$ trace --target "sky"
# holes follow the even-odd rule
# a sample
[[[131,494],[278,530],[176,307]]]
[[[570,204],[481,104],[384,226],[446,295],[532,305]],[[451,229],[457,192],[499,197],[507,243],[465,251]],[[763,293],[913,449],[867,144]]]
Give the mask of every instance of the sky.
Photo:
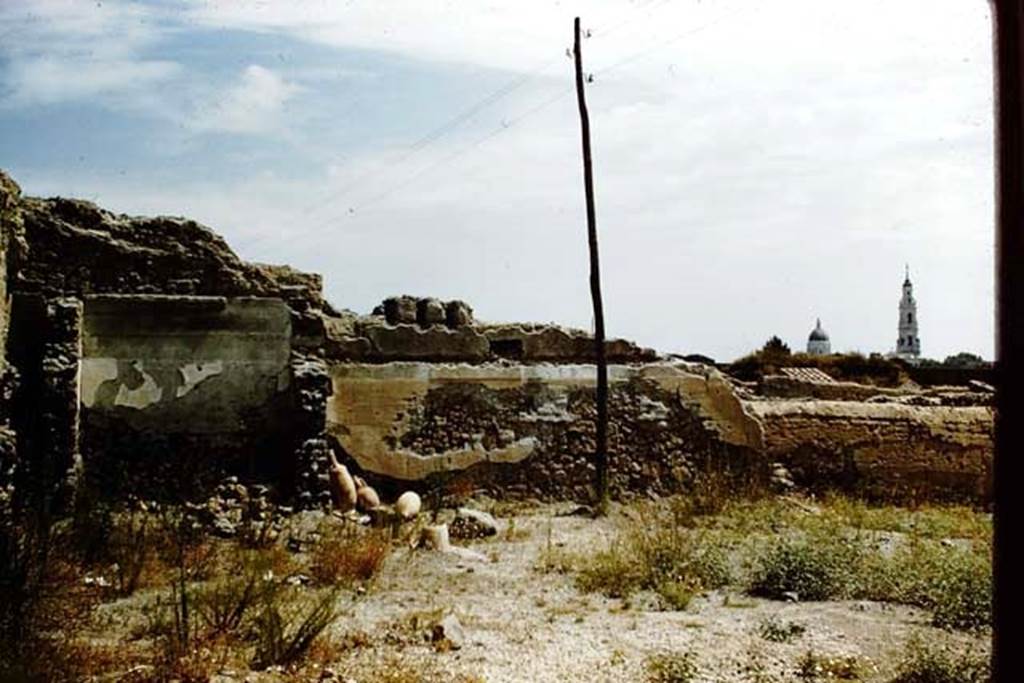
[[[905,263],[914,283],[923,356],[940,359],[963,350],[992,359],[994,345],[993,108],[990,16],[984,0],[593,0],[581,1],[265,0],[147,2],[0,0],[0,164],[29,195],[82,197],[121,214],[188,216],[222,233],[242,258],[322,273],[326,296],[337,307],[367,313],[385,297],[402,293],[468,300],[482,320],[552,322],[588,329],[592,321],[579,126],[570,55],[573,16],[589,33],[582,47],[593,144],[596,208],[607,333],[663,351],[732,360],[761,346],[773,334],[800,350],[819,316],[835,351],[890,352],[895,345]]]

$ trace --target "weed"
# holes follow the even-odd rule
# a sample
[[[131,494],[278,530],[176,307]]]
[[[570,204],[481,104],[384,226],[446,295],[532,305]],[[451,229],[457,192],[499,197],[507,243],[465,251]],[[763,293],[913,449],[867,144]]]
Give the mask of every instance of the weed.
[[[311,600],[295,599],[284,591],[275,591],[269,597],[255,622],[254,636],[256,643],[253,666],[260,670],[272,665],[289,665],[302,659],[316,640],[338,617],[337,602],[339,588],[333,588],[317,598]]]
[[[310,572],[320,585],[351,584],[355,582],[367,582],[377,574],[390,550],[390,545],[386,536],[377,531],[368,531],[349,525],[339,527],[335,525],[325,531],[311,553]]]
[[[795,622],[778,620],[774,618],[769,618],[760,622],[758,626],[758,631],[761,637],[768,641],[780,643],[787,643],[800,636],[806,632],[806,626]]]
[[[990,542],[992,535],[992,516],[967,506],[955,505],[928,504],[912,509],[891,505],[871,505],[864,501],[830,492],[824,497],[823,504],[826,512],[851,526],[867,530],[892,531],[913,534],[918,537],[939,540],[946,538],[960,538],[980,540]]]
[[[132,595],[140,585],[144,571],[154,559],[154,542],[157,532],[153,527],[151,517],[148,513],[134,509],[114,518],[109,534],[108,552],[116,567],[115,573],[118,593],[123,596]]]
[[[793,680],[775,669],[771,662],[766,656],[764,651],[760,644],[755,643],[748,648],[743,660],[737,663],[735,671],[745,683],[788,683]]]
[[[685,610],[689,605],[693,598],[699,590],[699,583],[683,581],[678,581],[670,580],[659,583],[655,589],[666,605],[673,610]]]
[[[648,679],[652,683],[688,683],[693,680],[697,672],[697,668],[694,655],[690,652],[653,655],[648,658],[646,664]]]
[[[801,537],[781,537],[758,558],[749,589],[751,594],[776,599],[783,599],[786,593],[794,593],[802,600],[825,600],[845,597],[851,594],[864,554],[862,543],[856,538],[850,538],[837,528],[829,530],[823,529]]]
[[[275,558],[270,553],[250,550],[241,552],[237,561],[224,572],[224,576],[197,589],[194,596],[195,609],[208,632],[215,634],[228,634],[237,630],[243,622],[258,606],[267,602],[276,587],[273,581]]]
[[[160,622],[153,624],[160,627],[159,634],[162,645],[161,661],[166,668],[173,671],[180,665],[189,668],[197,652],[195,645],[200,641],[199,625],[194,618],[195,605],[189,584],[209,574],[214,559],[213,546],[209,544],[202,526],[182,509],[165,508],[162,513],[161,520],[162,533],[165,542],[160,549],[163,561],[172,568],[172,578],[170,582],[170,595],[157,601],[157,609]]]
[[[576,562],[577,584],[581,590],[600,592],[610,597],[624,598],[639,590],[654,590],[670,605],[677,608],[685,607],[693,596],[701,591],[721,587],[731,580],[726,549],[717,537],[698,531],[687,530],[658,519],[642,519],[625,527],[607,549],[588,557],[578,558]]]
[[[748,609],[756,607],[757,603],[753,601],[744,599],[732,594],[728,593],[724,596],[723,603],[723,607],[738,609]]]
[[[904,603],[932,610],[934,624],[939,627],[966,630],[981,630],[991,624],[992,595],[991,558],[987,548],[980,550],[951,547],[932,541],[913,539],[887,558],[877,554],[868,557],[862,569],[856,597]]]
[[[89,622],[100,597],[98,590],[83,583],[83,570],[78,564],[59,557],[57,550],[70,545],[72,539],[44,519],[27,516],[21,519],[6,516],[0,520],[0,591],[4,604],[0,614],[0,680],[37,680],[70,681],[81,680],[89,670],[90,652],[78,642],[78,635]]]
[[[608,549],[600,551],[590,557],[580,557],[576,584],[582,591],[600,592],[609,597],[616,598],[625,597],[642,587],[649,575],[640,558],[633,554],[622,540],[616,538]]]
[[[950,555],[942,573],[936,582],[933,603],[933,623],[940,628],[950,628],[968,630],[979,630],[991,624],[992,612],[992,588],[991,561],[987,556],[979,557],[973,554],[960,552]]]
[[[831,656],[821,655],[809,650],[797,661],[797,678],[806,681],[833,680],[860,680],[869,673],[872,667],[868,662],[854,655],[839,655]]]
[[[932,644],[927,644],[919,640],[913,640],[908,644],[907,651],[898,668],[897,674],[890,683],[989,683],[991,679],[990,663],[987,657]]]
[[[238,544],[244,548],[267,548],[273,545],[278,535],[277,526],[281,519],[257,509],[255,501],[250,501],[239,527]]]

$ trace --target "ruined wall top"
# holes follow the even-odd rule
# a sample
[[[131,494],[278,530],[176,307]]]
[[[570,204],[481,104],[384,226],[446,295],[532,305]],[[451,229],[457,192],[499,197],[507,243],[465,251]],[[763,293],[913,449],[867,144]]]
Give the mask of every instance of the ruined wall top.
[[[179,217],[136,217],[113,213],[82,199],[21,197],[19,201],[28,255],[18,269],[12,284],[15,291],[57,296],[109,293],[128,294],[165,294],[235,296],[263,296],[302,301],[317,308],[323,305],[320,277],[283,266],[270,266],[245,262],[234,253],[222,237],[195,221]]]
[[[476,320],[469,304],[461,300],[443,301],[436,298],[403,295],[387,298],[367,316],[346,312],[326,318],[326,354],[331,360],[361,362],[423,361],[481,363],[502,360],[525,363],[594,363],[596,356],[593,336],[585,331],[551,324],[521,323],[492,324]],[[626,340],[606,340],[606,353],[609,363],[641,363],[659,360],[658,354]]]
[[[23,253],[7,279],[13,292],[50,298],[107,295],[152,295],[280,298],[292,311],[293,346],[338,361],[375,362],[408,361],[453,361],[477,363],[504,359],[513,362],[594,363],[596,357],[593,336],[585,331],[549,324],[488,324],[475,319],[473,309],[465,301],[403,295],[386,298],[369,316],[335,310],[323,299],[321,277],[283,266],[248,263],[238,257],[223,238],[197,221],[173,216],[141,217],[113,213],[81,199],[23,197],[15,183],[0,171],[0,191],[8,207],[4,215],[17,217]],[[657,360],[658,353],[616,338],[605,343],[609,363],[636,363]]]

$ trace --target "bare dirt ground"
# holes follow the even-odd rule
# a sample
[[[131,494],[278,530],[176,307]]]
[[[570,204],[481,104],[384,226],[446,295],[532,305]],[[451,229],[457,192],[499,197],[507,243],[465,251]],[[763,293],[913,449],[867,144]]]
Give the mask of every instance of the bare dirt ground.
[[[989,651],[987,637],[933,628],[927,611],[906,606],[866,601],[790,602],[760,599],[729,589],[701,593],[682,611],[663,611],[656,595],[637,594],[626,600],[578,591],[571,574],[550,568],[551,553],[589,553],[608,546],[629,509],[614,505],[609,517],[597,520],[564,514],[572,507],[562,504],[516,510],[500,518],[501,531],[491,538],[457,543],[477,553],[444,553],[401,545],[387,557],[379,574],[366,589],[344,594],[342,615],[328,630],[316,657],[298,671],[269,670],[257,672],[226,666],[213,676],[214,681],[334,680],[339,681],[486,681],[491,682],[650,681],[649,660],[654,655],[691,653],[696,670],[690,681],[745,681],[756,683],[810,680],[800,676],[800,661],[809,651],[820,657],[854,656],[862,667],[856,681],[890,681],[909,641],[916,638],[981,653]],[[464,631],[459,649],[440,647],[429,639],[430,626],[446,613],[454,614]],[[137,613],[146,592],[102,607],[106,623],[118,630],[131,629],[131,613]],[[785,642],[774,642],[763,635],[763,626],[768,621],[797,625],[798,632]]]

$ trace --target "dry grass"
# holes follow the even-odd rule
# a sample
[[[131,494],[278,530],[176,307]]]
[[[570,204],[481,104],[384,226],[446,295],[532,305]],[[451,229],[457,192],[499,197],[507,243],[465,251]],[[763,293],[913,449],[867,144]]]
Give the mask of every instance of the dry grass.
[[[331,586],[370,582],[378,572],[391,549],[388,537],[379,531],[367,530],[350,525],[332,526],[325,530],[311,552],[309,572],[320,585]]]
[[[909,643],[904,658],[900,663],[897,674],[890,683],[989,683],[991,679],[991,666],[988,657],[967,651],[915,640]]]
[[[646,665],[648,680],[652,683],[688,683],[693,680],[697,673],[697,668],[694,655],[688,651],[681,653],[669,653],[654,655],[648,658]]]
[[[871,662],[864,658],[853,655],[824,655],[807,650],[800,658],[797,663],[797,677],[804,681],[824,681],[835,680],[858,681],[874,672],[875,667]]]
[[[577,586],[582,590],[596,592],[615,598],[627,598],[638,590],[654,590],[669,609],[684,609],[695,594],[727,585],[732,579],[728,558],[728,549],[721,536],[681,527],[671,516],[660,515],[652,509],[642,509],[639,519],[624,522],[617,536],[608,547],[591,554],[558,557],[553,554],[543,560],[551,568],[557,565],[575,570]]]
[[[581,590],[599,592],[611,597],[625,598],[637,590],[654,590],[668,608],[683,609],[693,595],[708,589],[732,585],[769,599],[785,599],[795,593],[799,600],[866,599],[913,605],[932,611],[934,626],[962,630],[982,630],[989,627],[992,595],[990,543],[992,522],[987,514],[957,506],[930,506],[911,509],[870,505],[835,496],[825,499],[773,498],[728,500],[717,494],[719,487],[706,487],[703,499],[676,498],[665,505],[636,506],[608,547],[574,555],[549,547],[541,554],[540,570],[573,572]],[[882,547],[880,534],[887,536],[889,548]],[[946,535],[956,535],[961,541],[948,541]]]

